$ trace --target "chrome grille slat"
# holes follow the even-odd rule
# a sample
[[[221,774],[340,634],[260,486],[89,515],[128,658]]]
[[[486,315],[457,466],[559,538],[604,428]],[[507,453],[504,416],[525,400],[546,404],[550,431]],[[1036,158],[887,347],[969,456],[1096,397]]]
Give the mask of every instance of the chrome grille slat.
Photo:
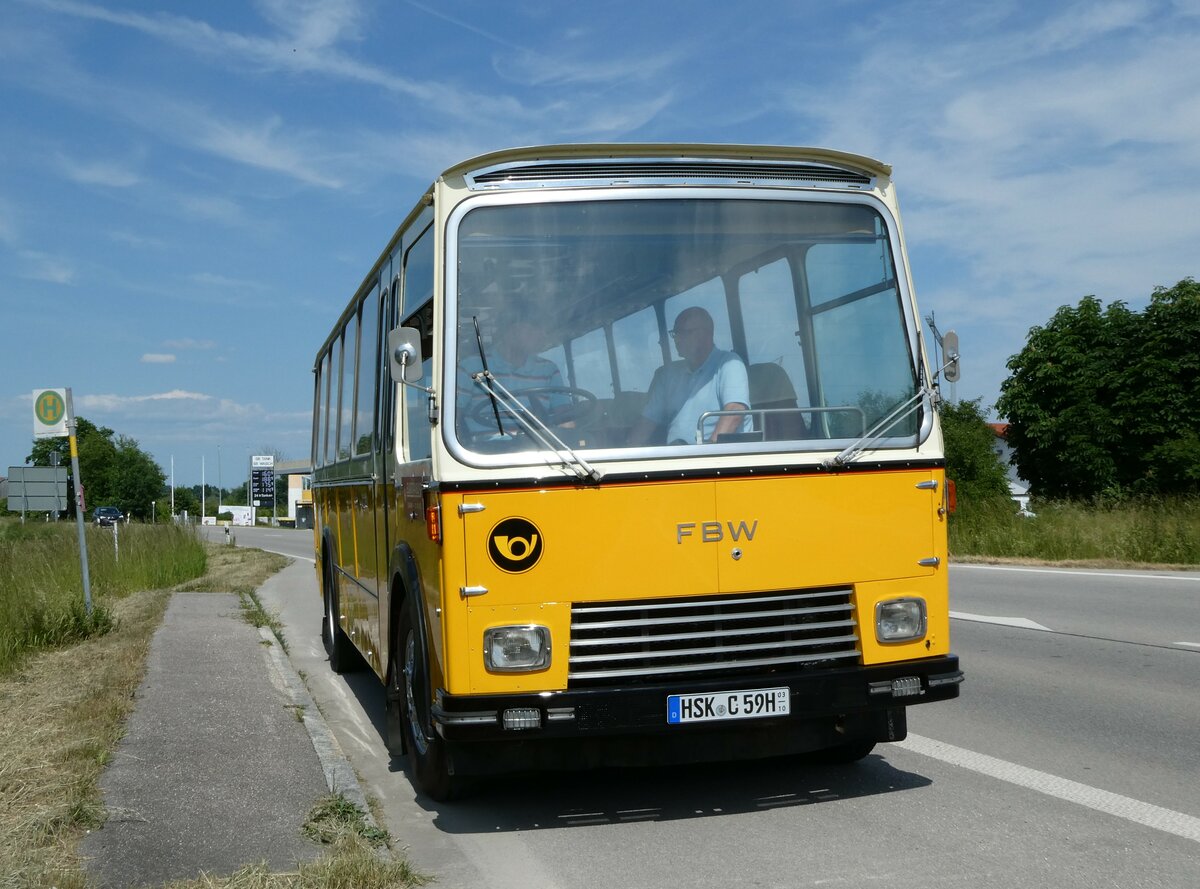
[[[682,616],[672,617],[590,622],[575,624],[581,628],[590,629],[608,629],[659,626],[704,622],[712,621],[712,617],[708,615]],[[767,617],[775,618],[808,614],[812,613],[812,609],[791,609],[748,612],[733,612],[720,614],[723,621],[757,619]],[[819,609],[820,612],[850,611],[850,606],[832,606]]]
[[[745,605],[819,599],[827,599],[831,597],[831,592],[792,592],[770,596],[741,596],[722,600],[727,604]],[[640,611],[668,610],[681,610],[692,609],[711,600],[693,599],[662,601],[639,602],[636,607]],[[618,605],[596,605],[589,603],[582,603],[575,606],[579,614],[618,613],[627,613],[631,608],[631,602]]]
[[[647,676],[658,678],[666,678],[673,674],[691,674],[704,671],[724,671],[734,668],[795,665],[801,663],[857,658],[857,651],[831,655],[807,655],[745,660],[720,664],[698,664],[673,667],[668,671],[658,670],[650,673],[640,668],[622,669],[599,671],[589,671],[585,676],[590,679],[633,678],[643,678]],[[569,673],[568,679],[579,678],[579,674]]]
[[[760,651],[836,644],[855,641],[856,636],[852,634],[839,636],[738,645],[720,645],[708,647],[663,650],[647,652],[643,651],[586,655],[571,655],[571,664],[581,664],[595,662],[608,662],[640,658],[649,659],[659,659],[679,657],[726,655],[746,651]]]
[[[568,676],[569,687],[592,687],[613,682],[658,682],[676,675],[765,676],[784,667],[817,669],[860,657],[859,641],[850,588],[832,588],[670,599],[655,599],[627,602],[578,603],[573,606]]]
[[[593,640],[571,640],[571,649],[590,647],[636,644],[642,644],[649,638],[657,642],[668,641],[683,641],[691,639],[711,638],[711,631],[691,633],[661,634],[615,637]],[[725,636],[730,637],[753,635],[765,635],[794,632],[795,627],[788,625],[776,627],[755,627],[722,631]],[[806,624],[804,628],[809,630],[847,628],[855,626],[857,621],[850,619],[839,621],[831,621]]]

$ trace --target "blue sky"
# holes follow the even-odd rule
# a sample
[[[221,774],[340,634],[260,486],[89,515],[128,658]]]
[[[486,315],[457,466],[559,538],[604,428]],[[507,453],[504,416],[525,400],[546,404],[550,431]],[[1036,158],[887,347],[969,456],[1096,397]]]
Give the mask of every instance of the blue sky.
[[[1200,273],[1200,0],[1126,0],[1069,4],[1033,2],[801,2],[445,0],[269,0],[191,3],[48,0],[0,0],[0,471],[23,462],[32,439],[31,390],[70,386],[78,414],[138,440],[181,485],[221,479],[227,487],[244,478],[250,454],[276,452],[293,459],[308,455],[312,357],[332,322],[419,193],[445,168],[472,155],[512,145],[590,141],[694,141],[816,145],[871,155],[893,164],[921,311],[959,333],[966,361],[955,395],[991,404],[1029,328],[1087,293],[1141,308],[1154,288]]]

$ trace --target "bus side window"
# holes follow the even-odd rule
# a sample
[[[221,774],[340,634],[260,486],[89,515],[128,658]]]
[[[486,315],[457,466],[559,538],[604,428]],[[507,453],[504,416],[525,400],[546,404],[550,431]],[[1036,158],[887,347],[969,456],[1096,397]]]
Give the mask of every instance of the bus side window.
[[[405,459],[409,462],[430,458],[432,450],[432,424],[429,417],[429,404],[430,396],[418,389],[408,386],[402,387],[405,410],[403,438],[405,446]],[[432,380],[433,348],[433,304],[429,302],[404,322],[404,326],[415,328],[421,332],[421,348],[423,357],[421,386],[429,386]]]
[[[352,434],[357,361],[360,330],[359,316],[356,314],[348,320],[343,341],[342,360],[342,379],[343,387],[340,414],[340,423],[338,437],[338,460],[350,458],[352,451]]]
[[[434,233],[431,225],[423,231],[404,256],[402,307],[403,325],[418,328],[422,336],[423,372],[421,385],[428,387],[432,381],[433,342],[432,333],[434,270],[433,256],[434,246]],[[406,462],[428,459],[432,452],[432,425],[429,418],[429,396],[417,389],[402,385],[400,396],[403,400],[402,454]]]
[[[333,341],[329,355],[329,392],[328,409],[325,419],[324,463],[328,464],[336,461],[336,443],[338,420],[338,408],[341,390],[341,348],[342,334],[339,334]]]

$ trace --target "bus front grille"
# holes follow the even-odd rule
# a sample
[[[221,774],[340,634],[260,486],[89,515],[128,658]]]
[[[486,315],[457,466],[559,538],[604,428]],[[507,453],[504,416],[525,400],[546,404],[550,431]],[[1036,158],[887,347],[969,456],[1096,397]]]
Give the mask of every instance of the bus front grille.
[[[775,671],[826,666],[858,659],[858,638],[849,588],[794,590],[750,594],[621,602],[579,603],[573,604],[568,687],[579,688],[693,677],[767,675]]]

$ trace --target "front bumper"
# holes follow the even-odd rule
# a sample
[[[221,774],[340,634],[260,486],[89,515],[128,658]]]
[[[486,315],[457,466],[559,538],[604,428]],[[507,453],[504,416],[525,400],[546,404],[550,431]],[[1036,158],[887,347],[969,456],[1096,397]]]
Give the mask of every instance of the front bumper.
[[[500,741],[635,736],[668,733],[674,736],[776,728],[787,730],[806,724],[837,725],[838,721],[894,712],[911,705],[957,698],[963,677],[956,655],[886,665],[772,673],[766,676],[736,676],[650,685],[499,695],[455,696],[439,691],[431,714],[436,731],[448,742]],[[744,721],[672,725],[667,722],[668,695],[784,687],[790,689],[790,713],[786,716]],[[538,712],[537,728],[504,728],[504,712],[514,710]]]

